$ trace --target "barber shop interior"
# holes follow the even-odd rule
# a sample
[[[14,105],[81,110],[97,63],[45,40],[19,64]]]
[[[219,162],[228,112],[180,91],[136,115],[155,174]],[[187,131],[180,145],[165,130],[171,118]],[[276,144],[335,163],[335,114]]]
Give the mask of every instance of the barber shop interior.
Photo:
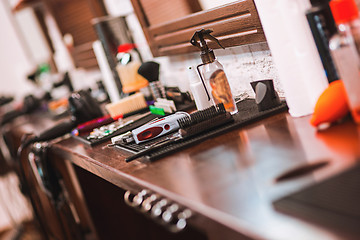
[[[0,0],[0,240],[356,240],[360,239],[360,35],[360,0],[28,0]]]

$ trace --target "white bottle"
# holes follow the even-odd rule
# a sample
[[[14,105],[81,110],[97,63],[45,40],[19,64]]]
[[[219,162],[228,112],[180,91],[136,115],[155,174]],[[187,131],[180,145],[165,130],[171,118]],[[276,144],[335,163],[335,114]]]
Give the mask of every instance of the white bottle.
[[[319,97],[328,85],[328,82],[308,23],[304,12],[312,6],[308,0],[254,0],[256,5],[266,38],[276,66],[284,92],[289,109],[289,113],[294,117],[298,117],[308,115],[313,113],[315,105]]]
[[[212,99],[208,100],[208,97],[205,91],[205,89],[196,71],[196,67],[192,66],[188,67],[188,77],[190,85],[190,89],[192,94],[195,101],[196,106],[198,110],[202,110],[210,107],[214,104],[213,103]]]

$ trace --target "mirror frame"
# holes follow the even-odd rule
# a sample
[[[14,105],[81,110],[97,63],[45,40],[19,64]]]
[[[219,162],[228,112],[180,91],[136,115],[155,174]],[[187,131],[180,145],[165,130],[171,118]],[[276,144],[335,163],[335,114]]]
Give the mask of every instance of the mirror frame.
[[[266,40],[256,8],[253,0],[241,0],[215,8],[191,14],[187,16],[174,20],[155,25],[150,25],[140,0],[131,0],[136,14],[143,29],[144,33],[154,57],[167,56],[195,52],[199,51],[196,47],[192,46],[189,41],[195,31],[204,28],[213,30],[212,35],[219,39],[219,40],[224,47],[230,47],[261,42],[266,42]],[[209,43],[209,46],[214,49],[219,48],[216,44]]]

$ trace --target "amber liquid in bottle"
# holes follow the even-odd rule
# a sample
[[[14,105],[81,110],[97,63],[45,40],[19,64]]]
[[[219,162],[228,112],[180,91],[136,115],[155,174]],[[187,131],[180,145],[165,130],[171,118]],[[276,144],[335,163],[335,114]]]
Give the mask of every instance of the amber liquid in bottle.
[[[223,103],[226,111],[234,114],[238,112],[238,110],[233,97],[227,77],[225,73],[221,64],[216,60],[214,62],[204,65],[202,73],[207,85],[206,87],[208,92],[212,99],[214,104]]]
[[[226,110],[226,111],[231,112],[235,111],[236,109],[230,87],[226,76],[224,71],[221,69],[217,69],[210,77],[210,79],[211,93],[216,104],[223,103]]]

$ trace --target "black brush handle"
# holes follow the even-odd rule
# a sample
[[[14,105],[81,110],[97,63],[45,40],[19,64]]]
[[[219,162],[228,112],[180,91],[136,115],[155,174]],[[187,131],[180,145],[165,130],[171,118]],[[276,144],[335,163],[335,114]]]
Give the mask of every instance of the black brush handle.
[[[39,135],[29,139],[25,142],[22,144],[22,148],[24,148],[35,142],[42,142],[51,140],[59,137],[71,132],[71,130],[77,126],[76,122],[72,120],[68,120],[70,121],[66,121],[62,122],[55,126],[47,130],[46,130]]]
[[[10,122],[20,116],[26,114],[23,111],[19,110],[14,110],[10,111],[4,114],[1,120],[1,125],[5,125],[6,123]]]
[[[38,141],[48,141],[64,135],[71,132],[71,130],[77,126],[77,124],[75,121],[71,120],[67,121],[65,121],[41,133],[36,139]]]
[[[208,131],[215,128],[225,124],[228,123],[233,122],[234,120],[231,114],[227,112],[225,113],[217,116],[210,119],[208,119],[199,123],[194,124],[189,126],[188,127],[179,129],[179,131],[180,135],[184,138],[188,138],[192,136],[196,135],[205,131]]]
[[[212,106],[206,109],[197,111],[191,114],[178,120],[178,125],[179,123],[180,128],[184,128],[189,127],[194,124],[196,124],[206,120],[211,119],[219,115],[223,115],[227,113],[223,104],[224,103],[221,103],[215,106]]]
[[[182,138],[178,137],[180,138],[173,138],[167,139],[160,143],[152,146],[146,149],[134,154],[130,156],[125,159],[125,162],[130,162],[136,159],[146,155],[169,144],[176,141],[180,140]]]

